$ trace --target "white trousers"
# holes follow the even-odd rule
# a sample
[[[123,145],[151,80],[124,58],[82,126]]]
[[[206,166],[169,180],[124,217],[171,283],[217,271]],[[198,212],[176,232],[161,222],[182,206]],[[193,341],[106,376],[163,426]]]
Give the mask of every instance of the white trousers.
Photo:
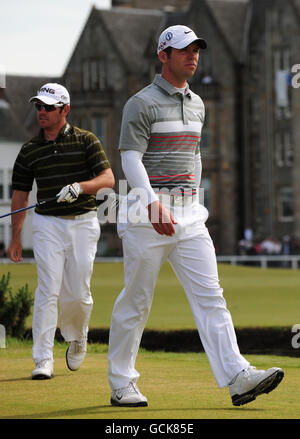
[[[53,346],[58,317],[58,299],[60,307],[60,320],[59,324],[61,333],[66,341],[78,340],[87,336],[89,321],[93,303],[90,287],[90,283],[97,246],[97,242],[100,236],[100,228],[96,212],[91,212],[78,216],[79,219],[64,219],[56,217],[34,214],[32,225],[33,229],[33,246],[38,276],[38,284],[35,294],[32,329],[33,335],[33,358],[36,363],[44,359],[53,359]]]
[[[170,263],[184,289],[191,307],[201,341],[206,353],[218,386],[223,387],[227,386],[234,376],[249,365],[248,361],[240,354],[232,321],[219,283],[215,250],[211,239],[205,224],[208,214],[207,210],[197,202],[187,207],[181,208],[167,206],[171,211],[178,223],[175,227],[176,233],[172,237],[158,234],[150,223],[124,224],[119,224],[120,235],[123,241],[125,286],[116,300],[112,313],[109,342],[108,363],[108,371],[110,387],[114,389],[127,386],[130,380],[138,380],[139,374],[135,368],[135,363],[142,335],[151,307],[154,289],[157,277],[162,264],[166,261]]]

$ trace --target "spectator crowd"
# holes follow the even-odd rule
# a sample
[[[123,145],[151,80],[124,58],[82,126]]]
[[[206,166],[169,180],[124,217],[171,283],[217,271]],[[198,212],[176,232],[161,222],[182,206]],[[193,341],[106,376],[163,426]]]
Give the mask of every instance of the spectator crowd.
[[[285,235],[280,239],[272,238],[270,235],[262,240],[257,240],[257,241],[253,239],[253,233],[250,229],[246,229],[244,235],[243,239],[238,242],[238,255],[283,255],[300,254],[300,242],[292,242],[292,241],[289,235]]]

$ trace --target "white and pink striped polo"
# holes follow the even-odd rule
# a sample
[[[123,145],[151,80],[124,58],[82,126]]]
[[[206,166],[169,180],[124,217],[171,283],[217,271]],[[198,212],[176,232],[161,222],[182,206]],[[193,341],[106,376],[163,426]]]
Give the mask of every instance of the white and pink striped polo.
[[[188,85],[182,94],[160,75],[156,75],[152,84],[144,88],[129,99],[124,107],[119,146],[119,150],[136,150],[143,153],[143,163],[148,174],[151,185],[156,192],[162,192],[166,189],[175,193],[195,194],[195,154],[200,153],[200,146],[201,132],[204,121],[205,111],[202,99],[190,90]]]

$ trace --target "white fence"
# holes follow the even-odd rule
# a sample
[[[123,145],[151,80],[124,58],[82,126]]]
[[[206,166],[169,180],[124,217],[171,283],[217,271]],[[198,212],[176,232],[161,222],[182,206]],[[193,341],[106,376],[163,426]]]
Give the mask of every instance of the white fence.
[[[232,265],[246,265],[259,266],[262,268],[274,267],[281,268],[300,269],[300,255],[275,255],[277,256],[269,255],[260,255],[256,256],[238,255],[230,255],[228,256],[217,256],[217,261],[220,263],[228,263]],[[94,262],[110,263],[123,262],[123,257],[97,257]],[[0,264],[13,263],[7,258],[0,258]],[[24,258],[24,263],[35,263],[35,260],[31,258]]]
[[[244,255],[233,255],[231,256],[218,256],[217,258],[218,262],[224,262],[229,263],[233,265],[258,265],[262,268],[275,267],[282,268],[286,268],[299,269],[300,255],[257,255],[252,256]]]

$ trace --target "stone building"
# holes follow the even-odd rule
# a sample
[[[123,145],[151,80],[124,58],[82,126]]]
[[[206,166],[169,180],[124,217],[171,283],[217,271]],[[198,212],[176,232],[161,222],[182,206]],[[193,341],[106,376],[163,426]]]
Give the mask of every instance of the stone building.
[[[11,211],[11,198],[12,192],[11,181],[13,164],[22,144],[28,137],[28,133],[24,127],[20,122],[11,104],[7,98],[4,88],[0,88],[0,170],[0,210],[1,214],[5,214]],[[0,229],[0,258],[5,256],[3,249],[7,250],[11,237],[11,216],[1,218]],[[25,221],[22,237],[24,248],[31,248],[31,224],[30,217]]]
[[[296,244],[300,237],[300,199],[299,184],[300,148],[299,137],[300,109],[299,105],[300,97],[299,90],[291,86],[291,68],[300,61],[300,1],[263,0],[251,2],[250,6],[251,16],[247,56],[244,64],[243,89],[244,123],[243,146],[241,152],[243,163],[243,176],[244,222],[251,226],[259,239],[267,235],[278,239],[288,234]]]
[[[114,1],[112,10],[93,9],[64,73],[64,79],[73,96],[72,116],[75,122],[87,128],[93,129],[102,139],[118,178],[122,177],[117,149],[122,109],[127,98],[150,82],[160,67],[155,52],[157,37],[162,29],[169,25],[182,23],[191,27],[208,41],[208,50],[202,53],[197,73],[191,81],[192,90],[200,94],[206,105],[206,120],[202,135],[201,148],[203,163],[202,185],[205,189],[205,200],[210,212],[208,224],[218,252],[225,254],[237,252],[237,241],[242,238],[245,228],[249,227],[253,230],[255,239],[260,240],[269,235],[275,238],[288,234],[295,239],[299,237],[299,203],[296,166],[299,160],[296,146],[297,122],[300,118],[298,91],[284,82],[284,72],[288,75],[292,65],[300,59],[299,49],[299,0],[282,1],[256,0],[238,0],[156,1],[151,3],[140,0]],[[282,93],[289,99],[282,108],[279,98]]]
[[[300,176],[298,171],[300,163],[300,98],[300,89],[291,86],[291,67],[300,63],[300,0],[151,0],[112,0],[112,8],[108,10],[92,9],[60,81],[70,90],[72,102],[70,121],[84,128],[92,130],[100,137],[118,180],[123,178],[117,148],[123,107],[128,97],[149,83],[160,69],[156,54],[156,44],[159,33],[167,26],[175,24],[187,24],[208,41],[208,49],[201,53],[198,70],[191,81],[191,88],[202,97],[206,107],[206,118],[202,133],[201,150],[203,165],[201,186],[205,189],[205,203],[211,213],[207,224],[219,254],[235,254],[238,249],[237,243],[243,236],[246,228],[252,229],[255,242],[270,236],[277,240],[288,234],[295,244],[300,238]],[[29,112],[23,121],[28,129],[34,128],[34,114]]]

